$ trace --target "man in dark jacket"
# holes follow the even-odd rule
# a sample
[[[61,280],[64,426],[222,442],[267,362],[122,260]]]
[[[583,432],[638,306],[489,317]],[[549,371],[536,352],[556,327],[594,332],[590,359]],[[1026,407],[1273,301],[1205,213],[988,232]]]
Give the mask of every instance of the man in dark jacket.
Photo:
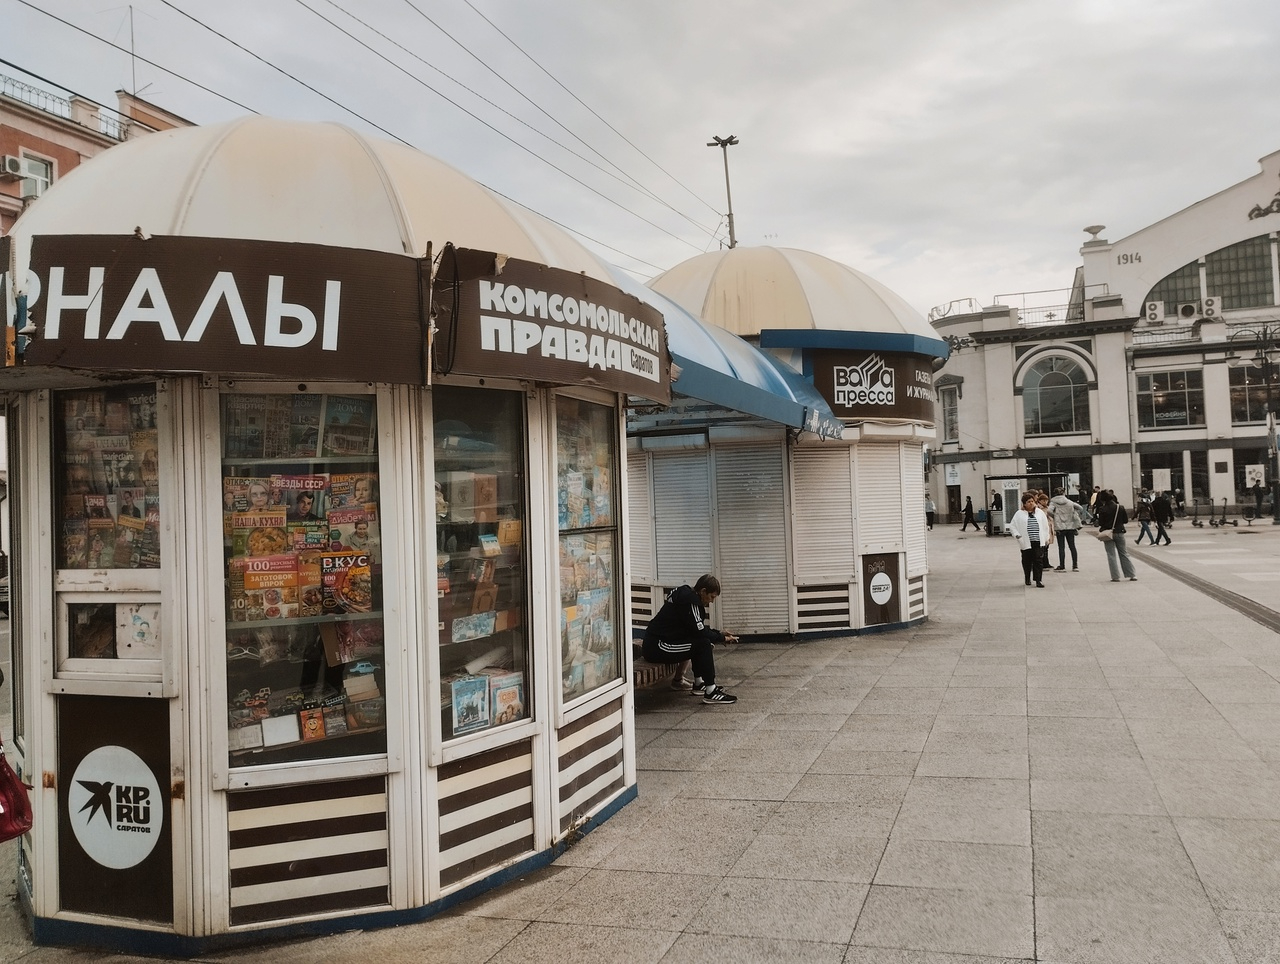
[[[716,643],[734,643],[738,637],[710,628],[707,607],[720,595],[721,587],[718,579],[708,573],[700,577],[692,588],[685,584],[672,591],[659,611],[648,624],[643,641],[643,655],[647,662],[669,664],[691,660],[695,676],[693,693],[709,705],[728,705],[738,700],[715,683],[713,647]]]
[[[1155,544],[1169,545],[1171,541],[1165,528],[1172,525],[1174,518],[1172,503],[1167,493],[1162,491],[1154,500],[1152,504],[1152,512],[1157,528]]]

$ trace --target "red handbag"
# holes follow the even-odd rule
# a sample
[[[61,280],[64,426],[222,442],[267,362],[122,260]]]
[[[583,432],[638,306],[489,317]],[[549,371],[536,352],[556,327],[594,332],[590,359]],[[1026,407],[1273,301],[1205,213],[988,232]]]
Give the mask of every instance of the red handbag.
[[[0,842],[11,840],[30,831],[33,825],[33,813],[27,787],[20,780],[5,756],[2,740],[0,738]]]

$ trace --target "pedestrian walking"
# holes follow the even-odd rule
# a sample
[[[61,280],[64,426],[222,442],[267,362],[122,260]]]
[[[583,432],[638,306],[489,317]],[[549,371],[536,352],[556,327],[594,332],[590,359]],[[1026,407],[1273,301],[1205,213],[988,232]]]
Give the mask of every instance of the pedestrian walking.
[[[1162,492],[1152,501],[1152,508],[1153,520],[1157,526],[1156,545],[1171,545],[1171,539],[1168,535],[1166,527],[1172,527],[1174,515],[1172,502],[1167,492]]]
[[[928,531],[933,529],[936,512],[936,505],[930,496],[925,495],[925,514],[927,527]]]
[[[1049,547],[1056,541],[1056,529],[1052,517],[1049,497],[1047,493],[1042,490],[1036,490],[1035,494],[1037,505],[1045,515],[1048,522],[1048,533],[1041,546],[1041,559],[1042,569],[1047,570],[1051,569],[1051,564],[1049,556]]]
[[[1041,547],[1049,526],[1048,518],[1042,510],[1037,506],[1035,493],[1027,492],[1022,495],[1022,508],[1014,514],[1009,524],[1009,532],[1016,538],[1021,554],[1021,560],[1025,585],[1031,587],[1033,580],[1037,588],[1044,588],[1042,580],[1042,562]]]
[[[966,497],[963,513],[963,519],[962,532],[966,531],[968,526],[972,525],[976,532],[980,529],[975,519],[971,495]]]
[[[1140,497],[1135,506],[1134,515],[1140,525],[1140,531],[1135,541],[1135,545],[1141,545],[1142,540],[1145,535],[1151,544],[1155,545],[1155,539],[1150,530],[1150,526],[1153,516],[1151,504]]]
[[[1067,497],[1063,488],[1059,486],[1050,502],[1051,509],[1050,519],[1054,526],[1058,547],[1058,558],[1059,564],[1055,571],[1065,571],[1066,552],[1069,548],[1072,564],[1072,571],[1078,571],[1078,559],[1075,538],[1078,531],[1084,524],[1083,511],[1081,506]]]
[[[1128,521],[1127,513],[1111,490],[1106,490],[1098,498],[1098,514],[1099,534],[1110,532],[1110,539],[1104,539],[1111,581],[1121,581],[1122,574],[1131,581],[1137,581],[1136,571],[1127,550],[1125,539],[1125,525]]]

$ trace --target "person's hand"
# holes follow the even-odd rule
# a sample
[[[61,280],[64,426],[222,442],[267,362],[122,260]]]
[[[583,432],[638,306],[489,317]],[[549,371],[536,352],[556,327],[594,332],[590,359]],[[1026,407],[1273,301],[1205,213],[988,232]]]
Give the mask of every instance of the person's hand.
[[[723,634],[725,644],[733,644],[739,642],[739,637],[733,634],[727,632]]]

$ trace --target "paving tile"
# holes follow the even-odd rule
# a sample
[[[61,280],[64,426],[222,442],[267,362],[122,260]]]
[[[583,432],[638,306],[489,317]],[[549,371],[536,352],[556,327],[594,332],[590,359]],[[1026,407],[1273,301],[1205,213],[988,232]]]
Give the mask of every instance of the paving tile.
[[[1161,794],[1169,813],[1174,816],[1262,820],[1280,820],[1280,778],[1264,761],[1214,760],[1168,761],[1157,760],[1148,762],[1148,769]]]
[[[785,836],[826,838],[833,839],[843,837],[888,837],[899,809],[894,803],[864,803],[851,802],[815,803],[787,801],[781,804],[760,832]]]
[[[675,932],[651,931],[638,928],[535,922],[528,926],[490,960],[491,964],[620,964],[645,964],[662,960],[679,935]],[[417,960],[430,960],[434,958],[423,956]]]
[[[906,838],[1026,846],[1031,845],[1031,812],[1025,809],[971,806],[924,806],[905,802],[893,824],[893,835]]]
[[[1129,720],[1129,729],[1144,759],[1151,760],[1252,760],[1258,759],[1247,743],[1227,721],[1219,719],[1199,720],[1162,720]]]
[[[707,779],[695,781],[682,795],[687,799],[702,799],[776,801],[787,799],[802,776],[802,771],[786,772],[766,772],[747,766],[742,771],[718,758],[714,775]]]
[[[1171,818],[1160,816],[1088,814],[1036,811],[1032,821],[1032,838],[1035,851],[1035,892],[1037,896],[1089,899],[1107,898],[1123,903],[1163,903],[1169,905],[1197,907],[1205,905],[1204,891]]]
[[[1230,910],[1274,913],[1280,910],[1280,820],[1250,820],[1173,818],[1179,835],[1213,904],[1221,910]]]
[[[953,890],[971,890],[1032,895],[1032,852],[1030,847],[914,839],[892,836],[875,875],[875,885]]]
[[[730,877],[741,877],[858,883],[869,884],[875,874],[886,845],[885,837],[840,836],[822,837],[799,837],[792,835],[763,833],[758,836],[726,874]]]
[[[732,877],[723,879],[689,925],[688,932],[790,940],[805,940],[826,943],[848,942],[866,894],[867,886],[840,882],[793,880],[767,880]]]
[[[1029,797],[1026,779],[965,778],[917,775],[911,781],[903,802],[913,807],[969,807],[980,808],[1029,809]]]
[[[1167,815],[1165,805],[1155,784],[1143,773],[1135,773],[1126,778],[1110,780],[1076,779],[1038,779],[1033,776],[1031,783],[1031,809],[1038,811],[1059,811],[1083,814],[1127,814],[1157,816]]]
[[[810,774],[803,775],[792,789],[787,798],[788,802],[827,802],[899,807],[912,781],[908,776],[851,775],[835,774]]]
[[[1219,910],[1218,915],[1238,964],[1273,964],[1280,959],[1280,911],[1265,913]]]
[[[826,749],[819,754],[809,768],[809,772],[831,774],[837,773],[856,774],[911,775],[915,770],[920,754],[913,752],[865,750],[846,750]]]
[[[997,752],[986,753],[980,752],[931,753],[926,746],[926,751],[921,754],[915,773],[921,776],[964,777],[1026,780],[1030,777],[1027,751],[1003,753]]]
[[[729,961],[739,964],[776,964],[783,961],[793,964],[842,964],[845,960],[846,946],[844,942],[820,943],[809,940],[782,940],[771,938],[737,937],[713,934],[682,934],[672,947],[666,960],[677,961],[681,964],[722,964]]]
[[[1217,918],[1207,906],[1189,907],[1161,903],[1126,903],[1115,900],[1050,897],[1037,894],[1035,901],[1036,931],[1036,952],[1040,961],[1064,964],[1237,964]]]
[[[671,874],[617,870],[590,870],[535,917],[538,921],[570,924],[585,924],[673,931],[682,931],[709,896],[722,883],[718,866],[715,875]]]
[[[975,891],[954,891],[872,885],[853,935],[853,945],[1015,958],[1032,958],[1035,952],[1032,898],[1015,894],[986,893]]]

